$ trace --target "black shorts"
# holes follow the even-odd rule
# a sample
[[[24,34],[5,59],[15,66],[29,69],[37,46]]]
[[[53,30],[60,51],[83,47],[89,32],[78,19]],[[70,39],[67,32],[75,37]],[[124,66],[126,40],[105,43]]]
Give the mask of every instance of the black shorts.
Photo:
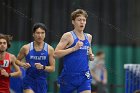
[[[95,84],[91,84],[91,90],[92,92],[103,93],[107,93],[107,86],[104,84],[100,82],[99,82]]]
[[[97,90],[97,85],[93,84],[91,84],[91,90],[92,92],[96,92]]]

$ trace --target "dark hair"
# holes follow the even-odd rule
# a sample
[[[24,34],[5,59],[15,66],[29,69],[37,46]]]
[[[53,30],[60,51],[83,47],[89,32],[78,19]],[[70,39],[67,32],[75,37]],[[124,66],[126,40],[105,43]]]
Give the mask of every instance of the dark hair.
[[[36,29],[41,28],[43,31],[44,29],[46,33],[47,29],[45,25],[46,24],[40,23],[36,23],[33,25],[32,32],[35,33]]]
[[[140,90],[137,90],[133,93],[140,93]]]
[[[80,17],[78,16],[83,15],[86,19],[88,16],[88,15],[86,11],[82,9],[77,9],[71,13],[71,19],[74,20],[77,18],[75,17]]]
[[[104,54],[104,51],[101,50],[97,52],[96,55],[96,56],[100,56]]]
[[[12,39],[13,37],[10,35],[0,34],[0,39],[5,39],[7,43],[7,48],[10,48]]]

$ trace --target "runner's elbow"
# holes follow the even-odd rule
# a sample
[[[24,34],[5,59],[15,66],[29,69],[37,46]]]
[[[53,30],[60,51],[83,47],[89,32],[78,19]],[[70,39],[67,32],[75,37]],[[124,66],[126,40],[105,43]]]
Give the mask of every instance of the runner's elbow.
[[[55,59],[56,58],[60,58],[60,54],[59,51],[55,51],[54,54]]]

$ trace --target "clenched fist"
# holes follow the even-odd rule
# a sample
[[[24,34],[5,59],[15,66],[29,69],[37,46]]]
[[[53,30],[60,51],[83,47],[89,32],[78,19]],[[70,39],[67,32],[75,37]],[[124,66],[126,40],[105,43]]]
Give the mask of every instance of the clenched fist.
[[[22,67],[26,68],[26,69],[32,66],[28,63],[23,63]]]
[[[75,51],[79,49],[81,49],[79,48],[83,46],[83,42],[82,41],[78,41],[74,47],[74,49]]]
[[[94,60],[94,54],[89,54],[89,60],[92,61]]]
[[[44,66],[43,65],[39,63],[35,63],[35,67],[38,69],[44,69]]]
[[[7,70],[3,69],[1,71],[1,75],[6,76],[4,77],[9,77],[9,74],[5,71]]]

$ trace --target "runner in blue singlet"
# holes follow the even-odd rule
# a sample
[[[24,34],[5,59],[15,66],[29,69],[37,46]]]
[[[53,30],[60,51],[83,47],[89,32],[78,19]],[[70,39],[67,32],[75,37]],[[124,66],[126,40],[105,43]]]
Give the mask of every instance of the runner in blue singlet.
[[[63,35],[60,41],[55,50],[55,57],[61,58],[59,57],[64,57],[64,66],[61,74],[58,80],[60,85],[60,93],[72,93],[75,91],[77,91],[77,93],[91,93],[91,78],[89,70],[88,63],[89,59],[92,60],[93,60],[93,54],[90,46],[92,38],[93,37],[89,34],[83,32],[84,28],[85,28],[87,15],[86,11],[85,11],[81,9],[77,9],[76,11],[72,12],[71,16],[72,18],[72,23],[74,26],[74,30],[66,33]]]
[[[26,62],[27,63],[19,62],[17,64],[26,68],[27,68],[26,75],[23,80],[23,83],[24,93],[47,93],[47,84],[46,80],[48,72],[53,72],[55,68],[55,62],[53,54],[54,56],[54,50],[51,46],[44,42],[45,35],[46,29],[45,25],[41,23],[36,23],[33,27],[33,33],[34,41],[30,43],[23,46],[20,51],[18,55],[18,60],[22,60],[25,56]]]

